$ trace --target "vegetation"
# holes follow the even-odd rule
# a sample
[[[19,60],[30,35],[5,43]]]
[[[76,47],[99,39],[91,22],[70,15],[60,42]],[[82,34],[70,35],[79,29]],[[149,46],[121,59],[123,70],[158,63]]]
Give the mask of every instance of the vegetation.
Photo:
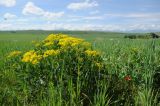
[[[159,39],[135,39],[137,40],[124,39],[125,34],[121,33],[93,32],[61,32],[61,34],[51,34],[47,36],[51,31],[47,32],[41,31],[24,31],[20,32],[1,32],[0,37],[1,38],[0,45],[0,60],[1,58],[0,69],[0,101],[1,105],[25,105],[29,106],[32,105],[71,106],[77,105],[84,106],[88,105],[95,106],[115,106],[119,105],[126,106],[156,106],[160,105],[159,81],[160,81],[160,43]]]
[[[147,33],[143,34],[128,34],[124,36],[124,38],[137,39],[145,39],[158,38],[160,37],[158,34],[154,33]]]

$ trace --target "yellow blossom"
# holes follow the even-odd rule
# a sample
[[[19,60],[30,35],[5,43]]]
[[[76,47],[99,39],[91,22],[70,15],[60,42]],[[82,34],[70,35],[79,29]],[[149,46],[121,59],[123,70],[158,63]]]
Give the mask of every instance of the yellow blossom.
[[[12,51],[8,56],[9,58],[12,57],[13,57],[17,56],[23,52],[20,51]]]
[[[100,53],[96,51],[92,50],[86,50],[85,53],[89,56],[98,56]]]
[[[50,42],[46,42],[44,45],[44,46],[48,46],[53,45],[53,42],[51,40]]]
[[[48,42],[49,42],[57,40],[68,37],[67,35],[63,34],[51,34],[43,41]]]
[[[67,38],[69,36],[62,34],[50,34],[44,41],[44,46],[50,46],[54,44],[54,42],[58,42],[60,39]]]
[[[59,40],[59,44],[61,47],[72,46],[72,47],[76,46],[80,44],[85,40],[81,39],[80,39],[72,37],[67,37]]]
[[[29,62],[33,64],[35,64],[39,63],[39,62],[42,58],[42,56],[37,54],[34,50],[30,50],[32,51],[27,52],[23,55],[22,62]]]
[[[53,56],[55,56],[59,54],[61,52],[58,50],[48,50],[44,52],[43,57],[45,58],[52,55]]]

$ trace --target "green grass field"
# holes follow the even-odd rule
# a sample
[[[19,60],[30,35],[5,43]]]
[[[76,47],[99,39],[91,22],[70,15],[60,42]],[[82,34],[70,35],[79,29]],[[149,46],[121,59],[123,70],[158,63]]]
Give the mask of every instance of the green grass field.
[[[14,50],[26,50],[30,48],[32,48],[32,41],[38,41],[44,39],[48,34],[55,33],[60,33],[69,34],[69,35],[77,37],[82,38],[90,42],[95,44],[95,45],[99,46],[100,43],[101,48],[97,47],[95,48],[103,49],[105,52],[105,47],[107,50],[110,45],[110,43],[120,43],[124,42],[124,46],[127,42],[131,43],[135,43],[136,44],[138,42],[143,44],[142,45],[146,42],[148,43],[149,40],[142,40],[139,42],[139,40],[126,40],[122,37],[124,37],[124,33],[105,32],[92,32],[74,31],[14,31],[16,32],[10,31],[2,31],[4,32],[0,32],[0,47],[1,51],[0,54],[1,58],[8,52]]]
[[[97,32],[91,32],[75,31],[72,32],[68,31],[19,31],[15,32],[11,31],[2,31],[4,32],[0,32],[0,48],[1,52],[0,53],[0,59],[1,59],[9,52],[13,50],[26,50],[32,48],[32,41],[38,41],[44,39],[48,34],[55,33],[63,33],[78,37],[82,38],[90,42],[104,42],[104,40],[109,40],[123,38],[123,33],[113,33]]]
[[[27,50],[33,47],[32,42],[33,41],[38,41],[44,39],[48,34],[55,33],[61,33],[68,34],[72,36],[78,37],[90,42],[94,44],[95,49],[98,49],[104,52],[109,52],[112,48],[111,46],[115,44],[117,44],[121,47],[126,47],[130,46],[137,47],[138,46],[142,47],[148,45],[153,41],[151,40],[133,40],[125,39],[123,38],[125,34],[125,33],[106,32],[92,32],[74,31],[14,31],[16,32],[10,31],[2,31],[4,32],[0,32],[0,48],[1,52],[0,53],[0,59],[2,60],[5,55],[11,51],[14,50]],[[155,43],[159,43],[158,41]]]
[[[139,106],[156,106],[160,105],[159,101],[160,99],[159,86],[158,82],[160,81],[160,46],[160,39],[124,39],[125,33],[107,32],[94,32],[72,31],[4,31],[0,33],[0,69],[1,71],[0,76],[1,80],[0,91],[0,101],[1,105],[46,105],[50,104],[51,106],[64,105],[70,106],[73,105],[85,105],[85,102],[87,105],[100,106],[121,106],[132,106],[130,105]],[[54,94],[57,92],[56,88],[51,87],[51,88],[54,93],[51,97],[60,99],[51,100],[55,103],[51,103],[50,98],[46,100],[43,96],[35,100],[39,101],[26,100],[21,98],[22,94],[17,94],[15,82],[20,80],[16,75],[12,75],[11,72],[8,72],[9,70],[5,68],[6,57],[10,52],[15,50],[26,51],[34,49],[32,41],[40,41],[46,38],[50,33],[60,33],[67,34],[74,37],[81,38],[91,43],[94,50],[100,51],[102,53],[102,57],[105,64],[104,74],[110,77],[96,82],[97,85],[100,84],[93,95],[89,94],[84,96],[85,97],[79,95],[72,85],[72,82],[70,82],[66,89],[68,89],[70,93],[65,99],[62,95],[63,93],[63,88],[57,88],[62,90],[58,91],[57,95]],[[131,80],[127,81],[123,80],[127,74],[131,76]],[[24,89],[19,91],[24,93]],[[77,89],[81,90],[78,86],[77,84]]]

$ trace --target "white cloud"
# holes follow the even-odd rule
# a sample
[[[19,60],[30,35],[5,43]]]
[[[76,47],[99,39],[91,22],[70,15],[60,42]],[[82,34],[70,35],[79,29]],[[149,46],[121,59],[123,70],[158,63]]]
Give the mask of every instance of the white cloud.
[[[160,13],[135,13],[131,14],[127,14],[129,15],[126,17],[133,18],[145,18],[143,19],[148,18],[160,18]]]
[[[70,3],[67,7],[68,9],[75,10],[80,10],[84,9],[91,8],[95,7],[99,5],[96,1],[85,0],[84,2],[80,2]]]
[[[9,13],[5,13],[3,17],[6,19],[12,19],[18,17],[16,15]]]
[[[87,16],[89,17],[85,17],[82,19],[89,20],[100,20],[105,18],[102,16]]]
[[[88,14],[93,15],[98,14],[100,12],[97,10],[93,11],[92,11]]]
[[[41,8],[37,6],[32,2],[28,2],[25,6],[22,12],[24,15],[32,15],[43,16],[44,18],[51,19],[56,19],[62,17],[64,14],[64,12],[52,12],[46,11]]]
[[[11,29],[12,25],[13,24],[5,23],[0,23],[0,30],[7,30]]]
[[[55,13],[51,12],[46,12],[42,15],[48,19],[53,19],[62,17],[64,14],[64,12],[59,12]]]
[[[45,11],[42,9],[34,5],[34,3],[30,2],[28,2],[25,6],[22,12],[24,15],[31,15],[29,14],[36,15],[43,15]]]
[[[106,16],[111,17],[118,17],[131,18],[144,18],[142,19],[151,18],[160,18],[160,13],[130,13],[126,14],[128,13],[124,14],[124,13],[121,14],[117,13],[119,14],[115,13],[110,13],[112,14],[108,13],[110,14],[106,14]]]
[[[0,0],[0,5],[4,6],[9,7],[15,6],[16,2],[16,0]]]
[[[102,20],[106,17],[102,16],[93,15],[87,16],[80,16],[68,15],[67,17],[70,19],[66,21],[70,22],[77,21],[81,21],[88,20],[86,21],[93,20]]]
[[[112,25],[110,24],[106,25],[94,24],[81,23],[83,24],[69,23],[53,23],[51,22],[43,24],[31,24],[19,22],[14,23],[4,22],[2,23],[0,23],[0,30],[73,30],[90,31],[88,30],[95,31],[110,31],[115,32],[113,31],[128,32],[126,31],[131,32],[145,32],[156,31],[160,31],[159,28],[160,30],[160,24],[116,24]]]

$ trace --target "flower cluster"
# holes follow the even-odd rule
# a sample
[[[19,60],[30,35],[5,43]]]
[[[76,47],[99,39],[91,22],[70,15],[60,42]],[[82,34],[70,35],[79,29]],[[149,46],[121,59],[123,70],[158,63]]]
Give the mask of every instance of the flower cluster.
[[[23,52],[19,51],[11,51],[13,52],[9,53],[8,57],[14,57],[19,55]]]
[[[22,62],[29,62],[33,64],[35,64],[40,63],[38,62],[42,59],[42,55],[38,55],[34,50],[30,50],[32,51],[27,52],[23,55]]]
[[[45,58],[49,56],[55,56],[59,54],[61,52],[58,50],[46,50],[44,53],[43,57]]]
[[[61,39],[69,37],[67,36],[69,35],[61,34],[51,34],[43,41],[50,42]]]
[[[51,34],[42,42],[44,42],[44,46],[50,46],[54,44],[60,40],[61,39],[67,38],[69,36],[62,34]]]
[[[62,54],[64,55],[69,53],[70,52],[71,57],[76,59],[77,58],[78,61],[81,62],[85,60],[85,57],[89,58],[94,57],[100,56],[100,53],[96,51],[91,49],[91,44],[87,42],[84,41],[84,39],[80,39],[80,38],[73,37],[63,34],[51,34],[47,37],[42,42],[38,42],[38,47],[36,41],[31,42],[35,44],[35,49],[33,50],[31,50],[23,54],[21,61],[25,63],[30,63],[34,65],[37,64],[50,57],[55,57]],[[10,57],[18,55],[22,52],[19,51],[12,51],[8,57]],[[100,63],[96,61],[94,62],[93,62],[97,67],[101,67],[101,63]],[[62,57],[61,61],[63,59]],[[90,59],[91,61],[93,60],[91,59]],[[65,57],[67,56],[62,56]],[[72,54],[71,52],[72,50]],[[75,55],[76,57],[74,57]],[[89,60],[88,58],[87,60]]]
[[[86,50],[85,53],[89,56],[95,56],[93,57],[100,55],[100,53],[94,50]]]
[[[50,34],[43,42],[43,46],[53,46],[54,45],[61,48],[65,49],[69,47],[75,47],[80,45],[84,45],[84,46],[88,47],[92,46],[87,42],[86,43],[83,39],[67,36],[69,35],[61,34]]]
[[[65,38],[60,39],[58,44],[62,47],[72,46],[72,47],[76,46],[80,44],[85,40],[71,37],[67,37]]]

